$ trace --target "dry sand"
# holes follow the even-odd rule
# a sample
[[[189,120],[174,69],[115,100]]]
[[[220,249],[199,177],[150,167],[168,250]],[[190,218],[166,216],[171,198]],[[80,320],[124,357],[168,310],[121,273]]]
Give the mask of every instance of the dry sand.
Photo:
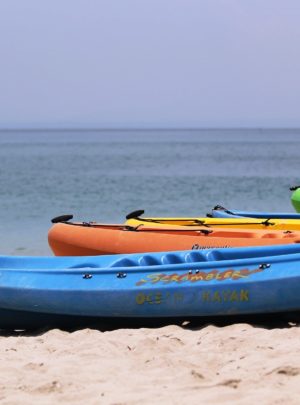
[[[0,336],[0,400],[1,404],[84,404],[149,404],[158,403],[169,404],[234,403],[249,404],[257,403],[266,404],[300,404],[300,325],[286,322],[285,324],[257,326],[245,323],[240,323],[223,326],[189,324],[185,326],[172,325],[155,328],[137,328],[102,331],[98,329],[83,329],[72,332],[55,329],[33,333],[13,333],[3,332]]]

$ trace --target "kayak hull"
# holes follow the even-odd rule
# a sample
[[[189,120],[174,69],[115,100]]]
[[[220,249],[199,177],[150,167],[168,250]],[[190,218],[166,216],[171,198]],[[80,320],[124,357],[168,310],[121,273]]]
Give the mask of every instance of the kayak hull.
[[[295,219],[299,220],[300,218],[300,214],[295,213],[265,212],[246,211],[218,208],[217,209],[213,209],[210,215],[208,216],[212,216],[214,218],[235,218],[246,217],[250,218],[279,219]]]
[[[146,227],[130,228],[122,226],[95,225],[87,226],[85,224],[57,223],[50,230],[48,236],[49,245],[56,256],[81,256],[111,254],[151,252],[184,250],[212,248],[275,245],[298,243],[300,242],[300,232],[292,232],[286,233],[282,231],[220,229],[210,230],[203,227],[197,230],[186,227],[175,226],[167,228],[152,228]]]
[[[300,189],[299,187],[295,187],[293,192],[291,196],[291,202],[296,212],[300,213]]]
[[[213,218],[209,217],[197,218],[163,218],[157,217],[153,218],[145,217],[133,218],[126,221],[127,225],[135,227],[139,225],[149,225],[150,222],[152,227],[159,227],[169,225],[196,227],[201,225],[212,228],[233,228],[238,229],[285,230],[292,231],[290,230],[300,231],[300,221],[297,219],[255,218],[233,217]]]
[[[168,252],[149,254],[67,258],[30,258],[0,257],[0,327],[7,327],[8,317],[15,313],[20,315],[10,319],[9,326],[22,327],[20,319],[22,313],[32,322],[38,318],[39,323],[52,317],[74,317],[74,323],[85,318],[168,318],[220,316],[300,311],[300,245],[286,245],[288,246],[227,249],[217,249],[198,251]]]

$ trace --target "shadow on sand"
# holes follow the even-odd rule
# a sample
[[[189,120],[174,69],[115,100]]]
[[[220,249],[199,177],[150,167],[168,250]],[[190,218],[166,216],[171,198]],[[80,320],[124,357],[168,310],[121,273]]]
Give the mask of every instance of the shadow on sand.
[[[0,310],[0,324],[1,322],[0,336],[39,336],[54,328],[58,328],[65,331],[72,332],[85,328],[89,328],[98,330],[102,332],[120,329],[157,328],[169,325],[177,325],[185,329],[192,330],[199,330],[209,325],[214,325],[218,327],[225,327],[233,324],[246,323],[254,327],[268,329],[288,328],[300,326],[300,312],[283,313],[235,316],[205,317],[181,318],[141,319],[125,318],[105,319],[42,314],[37,314],[14,311],[6,312],[2,315]]]

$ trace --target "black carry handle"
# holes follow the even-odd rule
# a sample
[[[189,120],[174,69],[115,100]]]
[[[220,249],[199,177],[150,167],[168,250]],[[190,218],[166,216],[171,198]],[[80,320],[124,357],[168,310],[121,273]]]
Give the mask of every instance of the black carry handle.
[[[217,205],[212,209],[216,211],[220,210],[218,211],[223,211],[228,214],[232,215],[236,215],[234,216],[238,215],[236,214],[224,207],[220,205]],[[207,217],[210,217],[208,214]]]
[[[145,211],[143,210],[138,210],[134,211],[130,213],[127,215],[126,216],[126,220],[133,219],[135,219],[139,217],[144,214]]]
[[[228,210],[224,207],[220,205],[217,205],[213,207],[213,210],[221,210],[226,211]]]
[[[52,223],[55,223],[66,222],[73,218],[73,215],[60,215],[62,216],[58,216],[52,219],[51,220]]]
[[[290,186],[290,191],[294,191],[298,189],[299,187],[300,189],[300,186],[292,186],[291,188]]]

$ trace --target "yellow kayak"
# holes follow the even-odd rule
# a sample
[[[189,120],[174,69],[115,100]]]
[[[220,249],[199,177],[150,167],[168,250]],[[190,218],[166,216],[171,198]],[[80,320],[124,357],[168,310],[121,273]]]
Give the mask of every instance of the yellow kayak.
[[[139,216],[143,214],[143,211],[136,211],[126,216],[126,225],[134,227],[138,227],[140,225],[155,227],[178,225],[194,227],[194,226],[236,228],[257,229],[284,230],[300,230],[300,220],[296,219],[291,219],[245,218],[215,218],[205,217],[193,218],[189,217],[177,218],[166,218],[156,217],[152,218]]]

